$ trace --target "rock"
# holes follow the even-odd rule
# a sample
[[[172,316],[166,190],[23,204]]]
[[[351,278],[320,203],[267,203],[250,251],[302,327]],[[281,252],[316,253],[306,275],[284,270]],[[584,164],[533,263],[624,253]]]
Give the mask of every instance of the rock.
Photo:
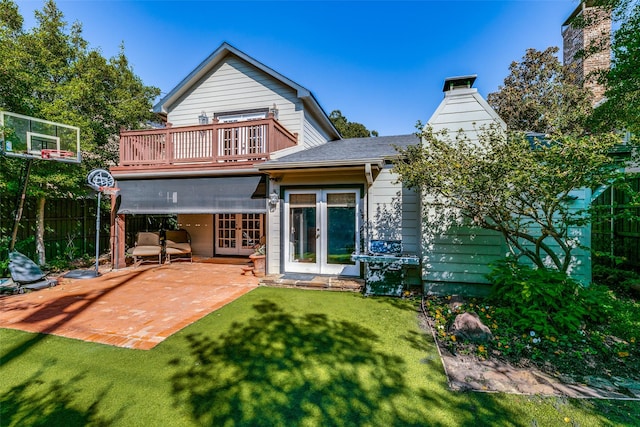
[[[469,313],[465,312],[458,315],[456,317],[453,324],[450,329],[450,333],[461,339],[476,342],[486,342],[494,338],[490,330],[480,319],[476,313]]]

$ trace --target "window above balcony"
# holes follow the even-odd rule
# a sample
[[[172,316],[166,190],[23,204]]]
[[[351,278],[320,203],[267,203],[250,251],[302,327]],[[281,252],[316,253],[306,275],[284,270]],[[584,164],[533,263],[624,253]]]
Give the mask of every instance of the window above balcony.
[[[253,120],[266,119],[270,109],[266,108],[264,109],[250,110],[238,111],[215,113],[213,117],[219,121],[217,122],[224,123],[230,123],[242,121]]]

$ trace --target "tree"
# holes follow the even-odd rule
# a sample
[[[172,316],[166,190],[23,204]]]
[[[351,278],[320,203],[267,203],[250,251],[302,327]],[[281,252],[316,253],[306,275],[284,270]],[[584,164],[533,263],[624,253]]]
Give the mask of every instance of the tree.
[[[623,8],[626,4],[619,5],[617,15],[620,19],[620,26],[613,34],[611,46],[612,54],[612,67],[600,75],[600,80],[606,87],[606,101],[595,109],[592,119],[594,128],[604,130],[626,129],[636,134],[640,134],[640,3],[636,3],[628,10]]]
[[[539,268],[552,268],[566,273],[571,265],[571,253],[580,243],[571,233],[571,228],[583,225],[589,221],[589,211],[572,205],[572,191],[579,188],[594,188],[611,183],[620,177],[618,166],[608,153],[617,140],[611,135],[578,137],[556,134],[549,139],[539,140],[527,138],[523,133],[505,133],[501,129],[487,128],[481,131],[479,141],[471,141],[462,131],[454,136],[446,132],[435,133],[428,128],[422,132],[423,144],[400,150],[401,156],[393,168],[405,185],[431,197],[430,206],[438,207],[441,212],[461,214],[471,225],[500,232],[516,257],[526,257]]]
[[[114,142],[121,127],[138,128],[152,118],[150,111],[153,99],[160,93],[157,88],[147,86],[133,73],[122,48],[118,56],[106,60],[98,50],[88,48],[88,44],[82,37],[82,28],[79,22],[68,27],[61,12],[53,0],[47,0],[42,10],[35,12],[37,26],[26,32],[22,27],[23,21],[14,2],[10,0],[0,0],[0,32],[2,39],[0,46],[0,109],[76,126],[81,129],[81,147],[83,162],[81,166],[45,161],[34,162],[27,192],[28,197],[37,199],[38,217],[43,219],[46,198],[81,197],[86,193],[85,179],[89,170],[98,167],[107,167],[117,162],[117,146]],[[7,183],[6,190],[13,192],[18,191],[20,170],[24,161],[4,158],[0,162],[0,178]],[[45,263],[43,239],[44,225],[39,221],[35,235],[40,265]]]
[[[378,136],[378,132],[368,130],[363,124],[348,121],[346,117],[342,115],[341,110],[334,110],[329,114],[329,119],[344,138],[356,138],[365,137]]]
[[[562,65],[556,56],[558,47],[550,47],[541,52],[535,49],[528,49],[520,62],[513,61],[510,66],[510,75],[505,78],[504,83],[497,92],[488,94],[487,100],[490,105],[507,124],[509,129],[515,131],[547,133],[582,133],[585,120],[591,113],[590,91],[583,89],[571,69]]]

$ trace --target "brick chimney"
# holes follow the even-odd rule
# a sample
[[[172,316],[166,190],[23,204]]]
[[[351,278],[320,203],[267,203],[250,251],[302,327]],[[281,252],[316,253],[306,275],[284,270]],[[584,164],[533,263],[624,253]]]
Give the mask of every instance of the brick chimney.
[[[592,105],[598,104],[604,97],[605,87],[597,83],[594,73],[599,70],[609,70],[610,63],[611,13],[595,5],[591,1],[582,1],[562,26],[563,48],[563,64],[575,66],[578,78],[584,86],[590,89],[594,95]],[[603,40],[597,52],[590,52],[584,57],[576,58],[576,54],[591,47],[597,40]],[[580,20],[584,19],[585,25],[574,26],[573,23],[576,18]]]

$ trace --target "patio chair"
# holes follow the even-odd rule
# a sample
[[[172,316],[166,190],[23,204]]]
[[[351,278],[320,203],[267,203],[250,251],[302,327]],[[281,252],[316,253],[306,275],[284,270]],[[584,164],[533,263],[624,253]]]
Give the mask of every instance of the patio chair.
[[[136,237],[135,247],[130,250],[130,254],[134,257],[134,264],[137,263],[139,257],[142,264],[144,257],[158,257],[158,263],[162,264],[163,249],[160,238],[160,234],[157,232],[139,232]]]
[[[181,229],[179,230],[167,230],[165,233],[165,249],[166,259],[168,263],[171,263],[172,256],[175,256],[174,260],[181,259],[188,259],[193,262],[190,234],[185,230]]]
[[[57,279],[49,279],[33,261],[24,255],[16,251],[9,252],[9,263],[8,268],[15,286],[13,290],[16,293],[23,293],[27,290],[31,291],[56,286],[58,282]]]

